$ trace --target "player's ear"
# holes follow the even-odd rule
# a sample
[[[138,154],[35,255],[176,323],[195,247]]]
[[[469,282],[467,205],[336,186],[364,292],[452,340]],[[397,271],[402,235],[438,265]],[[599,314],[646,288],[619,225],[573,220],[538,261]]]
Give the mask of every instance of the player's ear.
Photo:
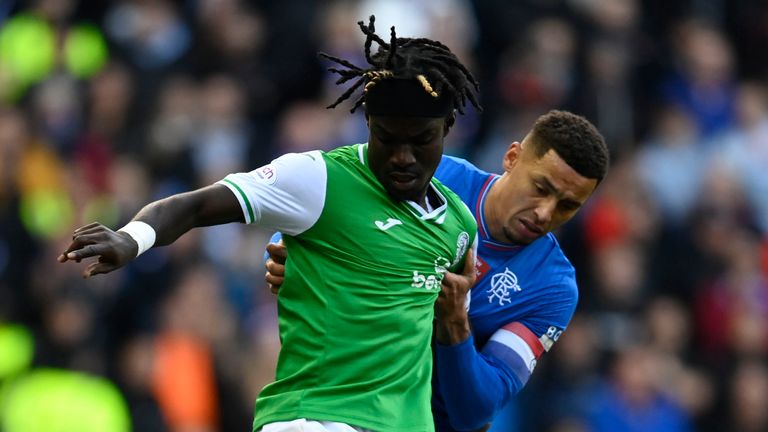
[[[504,171],[510,171],[519,161],[521,157],[522,151],[522,143],[516,141],[510,144],[503,158],[503,165]]]

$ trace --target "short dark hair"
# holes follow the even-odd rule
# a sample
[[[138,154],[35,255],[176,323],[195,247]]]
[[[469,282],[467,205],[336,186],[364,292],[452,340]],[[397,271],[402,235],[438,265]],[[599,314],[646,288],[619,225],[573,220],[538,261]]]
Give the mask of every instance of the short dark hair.
[[[582,176],[600,181],[605,177],[609,164],[609,151],[602,135],[593,124],[583,117],[566,111],[553,110],[537,118],[531,133],[536,157],[541,157],[551,149],[555,151],[567,164]]]
[[[354,102],[352,113],[365,102],[365,93],[380,80],[394,78],[402,78],[418,80],[429,95],[436,96],[445,92],[451,97],[453,108],[462,114],[467,98],[478,111],[482,110],[475,93],[479,91],[479,84],[472,74],[445,45],[438,41],[425,38],[397,38],[395,31],[395,26],[391,27],[391,37],[388,43],[375,33],[375,17],[371,15],[367,27],[361,20],[357,24],[366,36],[364,48],[366,59],[371,67],[363,69],[346,60],[323,53],[319,55],[347,68],[346,70],[333,68],[327,70],[341,76],[335,83],[340,84],[355,78],[359,79],[332,104],[327,107],[332,109],[348,98],[360,85],[365,84],[363,94]],[[371,46],[374,41],[380,46],[375,54],[371,54]]]

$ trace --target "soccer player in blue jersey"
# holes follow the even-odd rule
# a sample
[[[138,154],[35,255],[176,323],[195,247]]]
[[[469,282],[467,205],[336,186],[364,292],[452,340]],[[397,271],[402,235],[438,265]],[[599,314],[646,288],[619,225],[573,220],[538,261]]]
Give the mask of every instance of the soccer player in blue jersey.
[[[484,430],[499,411],[526,384],[540,356],[551,349],[572,318],[578,297],[574,268],[565,256],[552,232],[573,217],[594,191],[607,172],[610,157],[603,137],[592,124],[582,117],[565,111],[552,111],[540,117],[522,142],[512,142],[503,158],[504,172],[500,175],[484,172],[463,159],[444,156],[434,176],[459,195],[475,214],[479,229],[479,243],[475,285],[471,289],[470,306],[466,308],[466,295],[473,277],[445,277],[438,302],[435,338],[436,365],[433,377],[433,413],[437,431],[461,431]],[[274,289],[281,283],[282,263],[286,252],[278,245],[270,243],[267,281]]]

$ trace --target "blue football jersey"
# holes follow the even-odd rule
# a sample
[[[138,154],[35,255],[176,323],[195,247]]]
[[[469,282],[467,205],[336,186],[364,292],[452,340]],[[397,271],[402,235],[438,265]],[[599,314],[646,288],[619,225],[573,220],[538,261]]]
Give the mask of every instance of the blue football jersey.
[[[469,315],[475,345],[478,351],[511,369],[518,381],[518,389],[526,383],[540,355],[549,350],[567,326],[575,311],[578,295],[574,268],[563,253],[554,235],[549,233],[528,245],[503,244],[490,238],[483,211],[488,191],[500,176],[480,170],[464,160],[444,155],[435,176],[444,184],[454,191],[474,213],[478,226],[477,281],[471,292]],[[434,383],[435,393],[433,409],[438,430],[452,430],[447,424],[439,383]]]

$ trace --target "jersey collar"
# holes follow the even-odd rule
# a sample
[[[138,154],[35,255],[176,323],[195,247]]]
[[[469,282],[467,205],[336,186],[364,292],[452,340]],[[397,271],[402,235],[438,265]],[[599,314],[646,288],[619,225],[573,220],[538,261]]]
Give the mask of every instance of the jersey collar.
[[[447,212],[447,198],[434,186],[434,177],[430,181],[428,187],[432,189],[440,201],[440,205],[436,207],[431,211],[425,210],[422,206],[415,202],[408,200],[404,202],[412,211],[418,217],[423,220],[431,220],[438,224],[442,224],[446,218]],[[361,163],[367,167],[368,167],[368,143],[358,144],[358,157]]]
[[[492,186],[501,177],[496,174],[490,174],[482,186],[478,195],[474,211],[476,220],[478,221],[478,230],[480,235],[480,239],[484,246],[494,250],[507,251],[512,251],[520,249],[522,245],[513,244],[509,243],[499,242],[491,238],[488,229],[484,210],[487,196]]]

